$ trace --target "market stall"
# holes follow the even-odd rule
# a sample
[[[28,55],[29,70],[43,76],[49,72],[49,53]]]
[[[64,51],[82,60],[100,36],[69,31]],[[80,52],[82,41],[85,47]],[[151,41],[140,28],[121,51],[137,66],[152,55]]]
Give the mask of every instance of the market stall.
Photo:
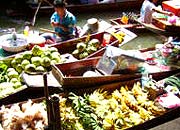
[[[97,129],[148,129],[178,117],[179,107],[179,73],[179,56],[180,52],[178,38],[165,44],[157,45],[154,49],[150,48],[135,50],[126,50],[120,49],[122,45],[127,43],[138,36],[125,28],[115,27],[103,31],[51,45],[46,46],[34,45],[30,49],[2,59],[0,63],[2,71],[1,91],[2,97],[0,100],[1,106],[0,112],[1,116],[1,126],[5,129],[17,128],[24,129],[33,128],[46,129],[45,127],[52,129]],[[172,99],[177,99],[171,104],[162,104]],[[158,100],[164,97],[169,97],[161,102]],[[13,113],[17,118],[12,121]],[[107,51],[110,46],[113,50]],[[87,74],[88,70],[92,73]],[[176,76],[170,78],[171,75]],[[10,86],[5,86],[3,83]],[[53,95],[55,93],[58,95]]]

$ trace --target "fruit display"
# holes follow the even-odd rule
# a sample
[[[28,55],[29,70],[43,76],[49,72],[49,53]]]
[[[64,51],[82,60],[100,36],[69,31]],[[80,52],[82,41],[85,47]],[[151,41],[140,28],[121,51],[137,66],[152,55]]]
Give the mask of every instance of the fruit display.
[[[28,87],[23,83],[23,81],[21,77],[22,72],[32,73],[33,72],[45,72],[50,70],[52,64],[60,63],[64,62],[63,61],[60,54],[57,49],[58,48],[52,47],[48,47],[42,48],[36,45],[32,48],[32,50],[31,51],[27,51],[20,53],[17,54],[13,57],[5,59],[1,61],[0,62],[0,68],[1,72],[0,77],[0,98],[2,98],[7,96],[10,94],[11,94]]]
[[[162,107],[158,106],[154,101],[148,98],[148,92],[143,90],[139,82],[138,82],[133,85],[132,89],[128,88],[127,86],[123,86],[119,87],[111,92],[106,90],[100,89],[96,89],[94,92],[81,95],[78,95],[72,92],[70,92],[67,96],[57,95],[59,98],[60,113],[61,121],[61,128],[64,130],[112,130],[124,129],[132,127],[141,124],[158,116],[162,115],[167,111]],[[44,112],[44,106],[41,102],[35,111],[33,111],[33,116],[31,115],[27,117],[27,113],[23,111],[23,106],[30,108],[34,108],[32,102],[28,101],[27,103],[20,104],[16,104],[9,107],[2,106],[1,111],[0,109],[0,114],[3,120],[1,124],[3,128],[16,128],[20,128],[25,127],[27,130],[28,128],[35,129],[40,129],[46,125],[47,116]],[[34,125],[29,125],[32,124],[35,119],[40,119],[37,117],[41,117],[41,120],[37,121],[40,125],[35,127]],[[23,114],[20,116],[16,116],[15,122],[13,116],[16,112]],[[15,112],[13,113],[12,112],[13,108]],[[32,122],[28,123],[30,119]],[[5,116],[10,115],[12,116]]]
[[[98,50],[101,44],[99,40],[97,39],[92,39],[86,42],[81,42],[77,43],[76,48],[72,53],[72,54],[75,58],[82,59],[95,52]]]
[[[2,122],[3,120],[2,126],[0,126],[0,129],[9,130],[42,130],[45,128],[43,127],[47,125],[47,114],[45,105],[42,101],[42,103],[33,103],[30,99],[29,101],[25,103],[20,106],[19,104],[15,104],[8,109],[3,106],[1,108],[0,113],[2,114],[3,111]]]
[[[118,40],[119,44],[123,42],[124,40],[124,38],[126,34],[124,32],[120,31],[115,33],[114,32],[104,33],[103,36],[102,40],[96,38],[92,38],[91,40],[90,36],[86,36],[88,37],[84,40],[86,41],[81,41],[77,43],[76,48],[72,53],[73,56],[78,59],[82,59],[85,58],[93,53],[97,52],[99,50],[104,47],[105,47],[110,44],[113,35],[117,40]],[[105,37],[109,36],[108,37],[108,38]]]

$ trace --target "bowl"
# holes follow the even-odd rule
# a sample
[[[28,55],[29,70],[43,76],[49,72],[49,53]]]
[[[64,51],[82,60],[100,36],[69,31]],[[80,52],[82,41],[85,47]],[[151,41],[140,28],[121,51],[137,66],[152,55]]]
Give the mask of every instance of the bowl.
[[[31,49],[36,45],[41,46],[39,47],[44,47],[46,42],[46,39],[42,36],[37,35],[33,35],[28,37],[29,49]]]
[[[14,39],[13,34],[6,34],[1,36],[0,37],[0,45],[2,48],[4,50],[8,52],[20,52],[26,49],[27,45],[28,47],[27,38],[22,34],[14,34],[16,35]]]

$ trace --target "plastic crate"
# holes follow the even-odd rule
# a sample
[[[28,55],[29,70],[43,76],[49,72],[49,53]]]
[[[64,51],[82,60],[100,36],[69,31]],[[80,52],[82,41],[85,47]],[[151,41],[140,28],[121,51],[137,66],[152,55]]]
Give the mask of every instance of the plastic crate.
[[[176,16],[180,16],[180,1],[178,0],[173,0],[171,1],[166,1],[162,2],[163,11],[164,10],[169,11],[174,13]]]

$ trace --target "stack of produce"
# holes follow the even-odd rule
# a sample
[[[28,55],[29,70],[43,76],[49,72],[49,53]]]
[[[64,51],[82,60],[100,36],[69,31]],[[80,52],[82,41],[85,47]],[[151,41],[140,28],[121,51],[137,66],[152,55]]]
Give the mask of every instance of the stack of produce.
[[[81,42],[77,43],[76,48],[72,53],[75,58],[82,59],[95,52],[98,50],[101,44],[99,40],[97,39],[92,39],[92,40],[85,42]]]
[[[0,61],[0,67],[1,71],[0,80],[0,98],[6,97],[6,96],[10,94],[18,91],[26,87],[23,82],[21,76],[22,72],[24,71],[29,73],[34,72],[45,72],[50,70],[51,68],[51,64],[60,63],[64,62],[61,57],[60,53],[58,52],[57,48],[53,47],[42,48],[36,45],[31,49],[33,50],[29,51],[26,51],[22,53],[17,54],[12,58],[8,58],[4,60]]]
[[[105,41],[108,39],[105,39],[106,32],[103,36],[103,38],[101,42],[99,39],[95,38],[90,39],[90,36],[86,36],[88,37],[84,40],[86,41],[82,41],[78,43],[77,42],[76,48],[72,53],[73,56],[78,59],[82,59],[85,58],[93,53],[106,46],[110,44],[112,36],[114,36],[118,41],[120,45],[124,40],[125,34],[125,33],[121,31],[117,32],[117,33],[109,31],[110,32],[106,34],[110,35],[110,39],[109,37],[108,41]]]
[[[82,96],[77,95],[71,92],[69,93],[68,97],[59,96],[60,100],[60,107],[61,125],[62,129],[67,130],[96,130],[125,129],[152,119],[160,115],[165,114],[163,113],[167,111],[165,109],[156,105],[154,101],[148,99],[148,92],[145,92],[142,90],[139,82],[136,82],[131,90],[127,86],[123,86],[118,89],[112,91],[112,93],[98,89],[93,92],[94,93],[89,94],[85,94]],[[4,120],[2,120],[2,128],[6,128],[12,127],[17,128],[16,124],[12,124],[13,117],[7,121],[5,115],[12,113],[8,109],[12,109],[12,105],[11,108],[5,108],[1,109],[0,113]],[[26,129],[32,127],[28,125],[32,123],[26,122],[22,122],[18,124],[19,129],[27,125]],[[42,120],[43,126],[47,124],[44,122],[45,114],[40,114],[38,115],[43,115]],[[42,129],[42,127],[35,127],[38,129]],[[24,105],[19,105],[22,106]]]

